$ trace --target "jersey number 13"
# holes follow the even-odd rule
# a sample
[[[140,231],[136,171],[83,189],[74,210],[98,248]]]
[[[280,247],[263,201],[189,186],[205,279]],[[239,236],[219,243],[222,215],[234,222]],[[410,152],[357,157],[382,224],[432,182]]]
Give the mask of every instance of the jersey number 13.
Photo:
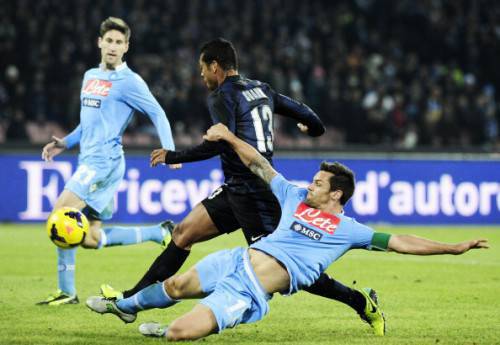
[[[257,147],[258,151],[264,153],[269,151],[273,151],[273,112],[269,105],[264,104],[256,107],[252,109],[251,114],[256,135],[257,143]]]

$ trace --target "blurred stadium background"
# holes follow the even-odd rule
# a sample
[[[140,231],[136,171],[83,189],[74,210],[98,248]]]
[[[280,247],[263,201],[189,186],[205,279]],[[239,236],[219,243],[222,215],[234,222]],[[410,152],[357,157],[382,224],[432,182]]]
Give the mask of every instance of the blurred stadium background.
[[[0,24],[0,143],[7,145],[17,142],[39,144],[46,143],[52,133],[63,135],[79,122],[79,92],[83,71],[97,64],[99,53],[96,45],[99,23],[109,15],[123,17],[132,27],[131,48],[126,58],[130,66],[141,74],[167,112],[179,145],[190,145],[198,140],[210,121],[204,103],[206,92],[200,80],[197,62],[199,47],[205,41],[220,35],[233,41],[240,54],[242,75],[268,81],[278,90],[308,104],[319,113],[328,127],[328,134],[319,140],[297,139],[293,123],[277,123],[276,147],[281,148],[320,148],[324,149],[362,147],[409,150],[422,149],[482,151],[499,151],[498,107],[500,76],[497,59],[500,54],[500,5],[495,1],[413,1],[341,0],[337,1],[263,0],[249,1],[236,5],[231,1],[119,1],[91,1],[21,0],[1,2]],[[123,141],[128,146],[156,144],[154,130],[146,118],[136,117]]]
[[[74,310],[35,309],[31,305],[55,286],[55,249],[40,229],[76,163],[76,150],[57,158],[53,165],[41,162],[40,151],[53,135],[64,136],[79,123],[79,92],[84,71],[98,64],[100,54],[96,45],[99,23],[108,16],[123,17],[132,28],[131,48],[125,59],[145,80],[169,116],[178,148],[197,144],[210,121],[205,105],[207,92],[198,73],[198,49],[203,42],[221,36],[233,41],[240,55],[240,74],[271,83],[276,90],[307,103],[318,113],[327,126],[327,134],[314,140],[299,134],[294,123],[275,117],[277,164],[286,176],[305,184],[321,159],[340,159],[357,172],[357,191],[347,211],[361,221],[389,224],[418,224],[424,227],[397,227],[389,230],[398,233],[417,233],[440,240],[458,241],[471,237],[489,237],[493,250],[472,253],[462,258],[382,258],[369,253],[353,253],[332,268],[336,277],[346,282],[357,279],[360,284],[373,284],[381,293],[385,310],[391,318],[388,339],[378,339],[386,344],[498,344],[499,253],[500,231],[500,90],[500,2],[491,0],[393,0],[338,0],[334,1],[262,0],[239,2],[227,0],[68,0],[0,0],[0,223],[0,344],[131,344],[141,340],[134,328],[125,328],[120,323],[90,316],[81,304]],[[218,160],[188,164],[180,171],[148,168],[148,153],[159,146],[154,128],[146,117],[136,116],[123,137],[128,169],[118,195],[115,222],[150,223],[170,218],[179,220],[222,180]],[[304,295],[287,300],[279,298],[272,301],[273,314],[261,324],[242,327],[218,337],[210,337],[206,342],[372,344],[378,341],[344,308]],[[96,292],[99,283],[108,282],[127,288],[159,253],[159,248],[149,245],[97,251],[79,251],[77,277],[81,298]],[[244,243],[237,234],[200,245],[190,258],[187,268],[208,252]],[[188,304],[169,314],[154,311],[141,321],[174,317],[192,305]],[[453,224],[438,229],[430,224]],[[456,227],[465,224],[487,227]]]

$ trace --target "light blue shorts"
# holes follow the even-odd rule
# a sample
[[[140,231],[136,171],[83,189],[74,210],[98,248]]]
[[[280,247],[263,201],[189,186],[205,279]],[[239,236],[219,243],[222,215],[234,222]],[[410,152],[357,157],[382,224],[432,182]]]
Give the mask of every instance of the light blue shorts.
[[[99,219],[106,220],[111,218],[114,210],[114,197],[125,172],[125,161],[123,155],[115,158],[99,158],[91,157],[80,159],[77,169],[64,187],[79,196],[95,212]]]
[[[199,302],[200,303],[210,308],[214,314],[218,325],[219,333],[224,329],[234,327],[241,323],[251,323],[260,320],[268,313],[269,309],[268,302],[272,296],[266,293],[257,278],[250,263],[247,249],[239,247],[234,249],[220,251],[209,255],[199,262],[196,266],[202,289],[206,293],[210,294]]]

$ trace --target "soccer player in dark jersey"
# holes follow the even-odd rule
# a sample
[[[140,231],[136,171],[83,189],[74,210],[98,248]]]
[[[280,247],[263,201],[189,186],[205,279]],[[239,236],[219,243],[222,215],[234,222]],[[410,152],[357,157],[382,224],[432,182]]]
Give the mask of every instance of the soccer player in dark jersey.
[[[156,282],[165,280],[177,272],[185,261],[193,244],[207,240],[223,234],[242,229],[247,242],[251,244],[273,232],[279,222],[281,215],[280,205],[268,185],[246,167],[235,152],[225,142],[216,142],[204,141],[201,145],[182,151],[170,151],[163,149],[154,150],[151,155],[151,165],[156,166],[161,163],[173,164],[203,160],[220,155],[225,179],[225,183],[199,204],[177,225],[165,223],[171,227],[172,237],[166,249],[155,261],[140,281],[131,289],[120,293],[108,285],[101,285],[101,291],[105,297],[128,297]],[[214,124],[221,123],[225,125],[241,139],[251,145],[272,164],[273,146],[273,117],[275,113],[296,120],[301,131],[313,137],[322,135],[325,130],[320,118],[307,106],[275,91],[266,83],[241,77],[238,73],[237,53],[230,42],[219,38],[207,43],[202,47],[199,60],[201,75],[207,87],[212,91],[208,98],[208,108]],[[379,313],[373,316],[367,315],[366,306],[377,302],[377,298],[374,290],[356,290],[345,286],[323,273],[314,284],[305,289],[312,293],[348,304],[357,311],[361,318],[373,325],[373,320],[383,324],[383,315]]]

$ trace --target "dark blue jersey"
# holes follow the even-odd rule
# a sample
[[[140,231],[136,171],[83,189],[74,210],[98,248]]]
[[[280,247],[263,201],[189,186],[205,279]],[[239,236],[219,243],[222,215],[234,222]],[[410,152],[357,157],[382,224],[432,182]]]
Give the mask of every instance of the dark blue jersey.
[[[209,95],[207,102],[209,111],[214,124],[223,123],[237,136],[254,147],[272,164],[273,146],[273,117],[275,113],[291,118],[309,127],[309,135],[318,136],[324,133],[325,129],[319,117],[307,106],[288,97],[275,92],[268,84],[255,80],[246,79],[237,75],[227,77],[222,84]],[[184,151],[167,153],[166,164],[203,160],[217,155],[221,155],[222,167],[225,177],[225,182],[232,191],[241,193],[256,192],[270,189],[267,185],[248,169],[241,161],[236,153],[224,142],[205,142],[200,145]]]

